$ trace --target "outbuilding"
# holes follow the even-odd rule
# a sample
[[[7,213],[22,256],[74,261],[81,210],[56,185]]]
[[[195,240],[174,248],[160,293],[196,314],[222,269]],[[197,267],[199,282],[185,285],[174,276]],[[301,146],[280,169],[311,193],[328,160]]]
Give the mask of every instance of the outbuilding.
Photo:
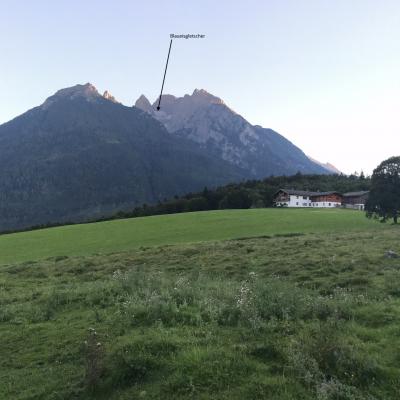
[[[312,206],[315,207],[322,207],[326,208],[339,207],[342,205],[342,196],[340,193],[333,191],[329,192],[318,192],[310,197],[311,198]]]
[[[344,193],[343,195],[343,199],[342,203],[343,207],[348,208],[363,210],[365,209],[365,205],[368,199],[369,195],[369,191],[360,191],[356,192],[352,192]]]

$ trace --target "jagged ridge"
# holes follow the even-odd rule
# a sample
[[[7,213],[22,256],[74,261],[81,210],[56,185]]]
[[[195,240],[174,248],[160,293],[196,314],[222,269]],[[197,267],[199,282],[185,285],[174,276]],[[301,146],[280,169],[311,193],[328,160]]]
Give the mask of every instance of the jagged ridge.
[[[249,177],[261,178],[270,175],[293,174],[299,171],[305,173],[332,173],[326,167],[310,159],[297,147],[278,133],[270,129],[252,125],[241,116],[227,106],[223,100],[202,89],[195,89],[191,96],[187,94],[182,97],[177,97],[170,95],[163,95],[161,111],[156,110],[157,101],[152,104],[142,95],[134,105],[147,112],[162,123],[170,133],[182,138],[187,138],[196,143],[199,147],[207,149],[211,154],[248,171]]]

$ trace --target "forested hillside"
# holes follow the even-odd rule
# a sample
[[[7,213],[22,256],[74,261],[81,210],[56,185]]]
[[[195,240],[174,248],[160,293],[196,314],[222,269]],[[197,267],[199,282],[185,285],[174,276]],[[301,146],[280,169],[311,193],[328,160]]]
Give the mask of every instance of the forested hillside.
[[[23,229],[36,225],[86,221],[115,213],[120,210],[128,210],[143,203],[154,204],[166,197],[201,189],[205,185],[214,187],[242,179],[247,176],[236,167],[213,157],[189,141],[170,135],[160,123],[147,114],[134,107],[126,107],[100,95],[92,85],[87,84],[61,90],[46,100],[44,104],[29,111],[0,127],[0,231]]]

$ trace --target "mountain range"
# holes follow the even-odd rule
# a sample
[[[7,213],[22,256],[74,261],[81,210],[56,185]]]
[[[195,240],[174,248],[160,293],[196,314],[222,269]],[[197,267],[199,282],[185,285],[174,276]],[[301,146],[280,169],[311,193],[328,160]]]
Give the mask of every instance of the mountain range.
[[[157,101],[151,105],[148,99],[143,95],[136,101],[135,106],[145,111],[161,122],[172,135],[182,138],[187,138],[217,158],[221,158],[229,163],[247,171],[247,177],[261,178],[271,175],[291,175],[298,172],[307,173],[332,173],[327,167],[309,158],[297,147],[277,132],[257,125],[253,126],[241,116],[231,109],[219,98],[202,89],[195,89],[193,94],[178,98],[171,95],[164,95],[162,99],[162,108],[158,112],[156,107]]]
[[[232,110],[220,99],[202,90],[195,90],[192,94],[179,98],[169,95],[164,95],[160,112],[142,95],[132,107],[122,105],[108,91],[102,95],[90,83],[60,90],[46,100],[43,104],[0,126],[0,231],[14,230],[42,224],[84,221],[146,203],[151,204],[173,196],[201,189],[205,186],[213,187],[227,183],[273,175],[290,174],[298,172],[324,174],[333,172],[311,160],[299,149],[275,131],[252,125]]]

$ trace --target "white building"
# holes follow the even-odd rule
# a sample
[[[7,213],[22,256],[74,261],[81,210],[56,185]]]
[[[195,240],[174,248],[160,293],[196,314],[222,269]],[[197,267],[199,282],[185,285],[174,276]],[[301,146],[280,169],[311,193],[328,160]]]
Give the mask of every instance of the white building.
[[[340,207],[342,204],[342,196],[340,193],[332,191],[333,192],[315,192],[296,190],[284,189],[280,189],[275,195],[274,205],[278,207],[301,207],[308,208],[312,207],[323,208],[329,208]]]
[[[286,190],[282,189],[276,193],[274,202],[276,206],[285,207],[312,207],[312,203],[310,197],[310,192],[304,191],[290,190]]]

